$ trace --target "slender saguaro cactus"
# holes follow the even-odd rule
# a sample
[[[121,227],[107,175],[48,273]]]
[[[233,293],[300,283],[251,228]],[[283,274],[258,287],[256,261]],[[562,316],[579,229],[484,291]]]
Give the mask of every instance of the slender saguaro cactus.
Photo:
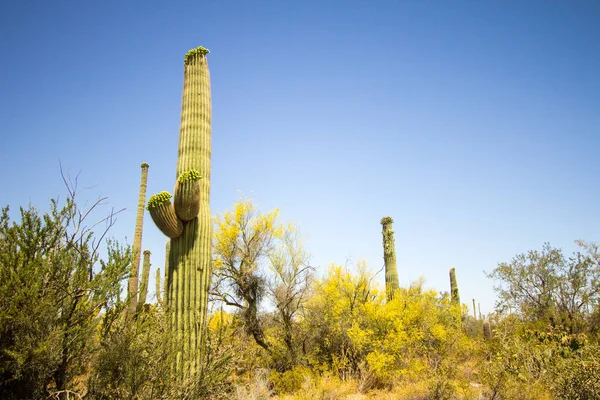
[[[392,300],[394,292],[399,288],[398,274],[396,262],[395,245],[392,227],[393,220],[390,216],[382,218],[381,222],[382,226],[383,244],[384,254],[385,274],[386,292],[388,301]]]
[[[159,303],[162,307],[163,301],[161,290],[161,281],[160,268],[157,268],[155,276],[155,285],[156,283],[155,290],[158,305]]]
[[[147,294],[148,290],[148,285],[150,269],[151,264],[150,263],[150,257],[151,253],[149,250],[145,250],[143,253],[144,258],[143,259],[142,278],[140,286],[140,290],[139,297],[137,305],[137,312],[141,311],[146,301]]]
[[[473,315],[475,320],[477,320],[477,318],[476,303],[474,297],[472,300],[473,304]]]
[[[456,273],[455,268],[451,268],[450,271],[450,279],[451,295],[451,299],[453,303],[461,305],[460,304],[459,290],[458,287],[456,277]]]
[[[144,206],[146,199],[146,195],[148,172],[149,165],[146,163],[142,163],[141,166],[142,171],[138,202],[134,239],[132,249],[132,261],[131,272],[128,284],[129,312],[132,314],[137,310],[137,303],[139,272],[139,268],[141,255],[142,237],[143,226]]]
[[[211,256],[211,218],[209,205],[210,185],[211,125],[211,108],[210,79],[206,55],[209,51],[201,46],[188,52],[184,59],[184,83],[176,178],[176,185],[174,203],[170,204],[170,194],[163,192],[155,197],[150,198],[148,205],[152,218],[160,229],[171,238],[168,264],[166,305],[172,313],[171,327],[174,337],[177,355],[176,369],[181,377],[185,377],[196,372],[200,364],[203,333],[205,329]]]

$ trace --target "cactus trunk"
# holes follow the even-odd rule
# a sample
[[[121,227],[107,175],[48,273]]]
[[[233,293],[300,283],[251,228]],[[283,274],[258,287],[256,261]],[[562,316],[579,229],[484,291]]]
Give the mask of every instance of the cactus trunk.
[[[452,302],[456,304],[460,304],[459,290],[458,287],[456,277],[456,273],[455,268],[451,268],[450,271],[450,280],[451,294],[451,298]]]
[[[148,285],[150,269],[151,264],[150,263],[150,255],[151,253],[148,249],[143,252],[144,257],[143,259],[142,278],[140,288],[139,298],[137,304],[137,312],[140,312],[145,304],[148,290]]]
[[[475,320],[477,320],[477,316],[476,305],[475,299],[472,299],[473,305],[473,315]]]
[[[392,226],[393,220],[389,217],[385,217],[381,219],[382,229],[384,254],[385,274],[385,283],[387,298],[389,302],[392,299],[395,291],[399,289],[399,285],[396,261],[394,237],[393,235]]]
[[[170,244],[167,292],[167,304],[172,313],[172,327],[176,345],[178,374],[185,377],[197,371],[200,363],[202,340],[206,319],[211,256],[211,217],[209,205],[210,184],[211,128],[211,102],[209,73],[205,49],[199,48],[186,53],[184,71],[184,83],[176,178],[191,170],[197,171],[203,178],[196,181],[200,187],[200,196],[195,199],[199,202],[198,215],[189,222],[185,222],[182,235],[171,239]]]
[[[137,306],[137,299],[139,272],[139,267],[141,255],[142,237],[143,226],[144,208],[146,195],[148,171],[149,165],[146,163],[142,163],[141,166],[142,171],[137,210],[136,221],[132,251],[132,261],[131,272],[128,284],[128,291],[129,311],[131,314],[135,313]]]

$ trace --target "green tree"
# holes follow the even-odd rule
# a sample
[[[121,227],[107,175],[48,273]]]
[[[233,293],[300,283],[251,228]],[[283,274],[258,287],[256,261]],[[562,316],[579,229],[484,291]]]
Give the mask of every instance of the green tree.
[[[102,222],[107,226],[98,236],[91,230],[95,225],[88,220],[106,200],[100,199],[87,209],[80,209],[75,201],[76,189],[74,184],[63,207],[52,199],[49,212],[42,214],[32,206],[20,209],[20,220],[11,222],[8,207],[3,208],[0,217],[0,397],[5,399],[18,398],[37,398],[50,390],[78,389],[75,385],[75,378],[86,373],[92,355],[97,346],[95,337],[102,313],[119,302],[120,286],[127,275],[131,260],[131,250],[108,240],[108,255],[106,261],[99,258],[99,249],[108,230],[115,222],[113,211]]]
[[[571,334],[589,330],[590,317],[596,312],[600,299],[600,258],[597,245],[578,241],[577,243],[584,252],[578,251],[568,258],[564,256],[561,249],[554,248],[546,243],[540,251],[534,250],[515,256],[509,263],[501,263],[488,276],[497,280],[496,291],[499,297],[499,307],[515,310],[526,320],[539,325],[549,325],[553,327],[565,327]]]

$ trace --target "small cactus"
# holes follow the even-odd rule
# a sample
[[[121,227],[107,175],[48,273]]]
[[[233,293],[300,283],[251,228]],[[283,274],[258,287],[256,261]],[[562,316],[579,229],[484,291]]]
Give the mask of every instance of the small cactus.
[[[487,319],[483,324],[483,334],[485,339],[491,339],[492,337],[492,332],[491,328],[490,323]]]
[[[142,278],[140,288],[139,298],[137,304],[137,312],[140,312],[145,304],[148,290],[148,283],[151,263],[150,265],[150,257],[151,253],[148,249],[143,252],[144,257],[143,259]]]
[[[388,216],[381,219],[384,254],[385,276],[386,290],[388,302],[392,299],[395,291],[399,289],[398,275],[396,261],[395,246],[392,225],[393,221],[391,217]]]
[[[158,304],[161,305],[163,304],[161,289],[161,281],[160,268],[157,268],[155,276],[155,282],[156,286],[155,287],[155,291],[157,299]]]
[[[455,268],[451,268],[449,272],[450,276],[451,298],[452,302],[460,305],[459,289],[458,288],[456,277],[456,273]]]

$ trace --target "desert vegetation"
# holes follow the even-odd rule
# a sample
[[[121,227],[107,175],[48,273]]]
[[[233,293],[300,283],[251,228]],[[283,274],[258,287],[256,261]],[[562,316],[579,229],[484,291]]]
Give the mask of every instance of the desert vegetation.
[[[278,209],[263,213],[251,199],[241,198],[229,211],[213,216],[210,211],[211,104],[207,52],[202,46],[185,54],[183,100],[174,196],[164,190],[145,201],[149,166],[143,163],[133,247],[106,238],[118,212],[111,211],[98,221],[90,219],[103,207],[103,199],[85,209],[78,202],[78,187],[67,179],[67,201],[51,200],[49,212],[41,212],[32,206],[21,209],[18,217],[12,220],[7,206],[0,215],[0,398],[9,399],[301,399],[600,399],[600,253],[596,244],[578,240],[578,251],[570,255],[548,244],[499,264],[488,276],[496,282],[497,311],[484,316],[460,302],[460,267],[450,269],[447,288],[426,289],[420,280],[406,287],[399,285],[392,217],[381,218],[385,286],[378,286],[373,268],[362,261],[354,265],[331,264],[323,271],[312,265],[298,226],[282,222]],[[168,238],[166,261],[157,263],[155,298],[148,296],[152,249],[143,250],[142,233],[144,205],[160,231]]]

